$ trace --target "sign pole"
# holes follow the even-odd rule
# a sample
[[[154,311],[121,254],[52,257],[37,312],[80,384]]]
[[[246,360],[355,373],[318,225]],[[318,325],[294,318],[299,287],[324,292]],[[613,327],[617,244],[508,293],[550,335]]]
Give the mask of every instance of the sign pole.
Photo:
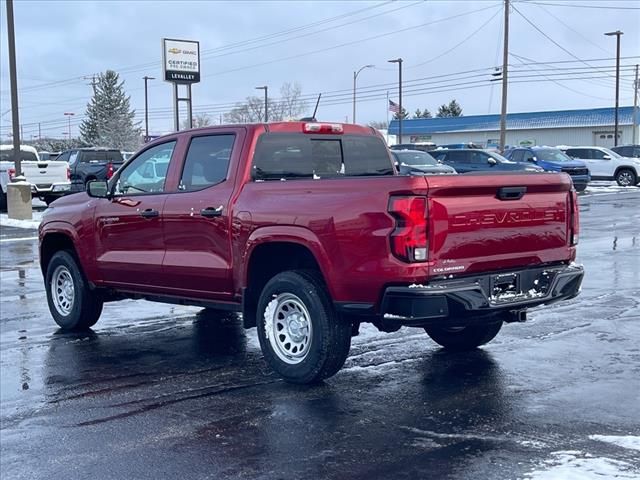
[[[180,130],[179,117],[179,111],[178,88],[178,84],[174,82],[173,85],[173,99],[174,107],[173,105],[174,111],[174,129],[176,132]]]

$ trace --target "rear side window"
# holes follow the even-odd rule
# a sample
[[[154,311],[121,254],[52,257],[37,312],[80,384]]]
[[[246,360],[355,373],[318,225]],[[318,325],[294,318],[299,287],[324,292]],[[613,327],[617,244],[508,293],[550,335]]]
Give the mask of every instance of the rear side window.
[[[274,180],[304,178],[311,179],[332,178],[350,176],[365,176],[392,175],[393,171],[387,148],[380,138],[369,136],[314,137],[306,135],[273,133],[275,134],[265,134],[260,138],[253,161],[252,176],[255,180]]]
[[[179,189],[183,191],[192,191],[199,190],[220,183],[226,179],[229,162],[234,141],[236,135],[230,134],[222,134],[197,137],[192,138],[186,157]]]
[[[508,157],[510,160],[519,162],[522,161],[524,153],[524,151],[522,150],[514,150],[510,156]]]
[[[590,151],[587,149],[567,149],[566,153],[571,157],[575,158],[584,159],[589,159],[591,158]]]
[[[447,161],[454,163],[471,163],[471,158],[467,151],[459,150],[453,150],[448,152],[447,157]]]

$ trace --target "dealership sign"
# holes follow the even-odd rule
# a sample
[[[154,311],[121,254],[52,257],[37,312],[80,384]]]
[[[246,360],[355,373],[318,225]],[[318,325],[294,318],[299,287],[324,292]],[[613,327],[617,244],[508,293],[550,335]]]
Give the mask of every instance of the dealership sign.
[[[165,81],[188,84],[192,83],[196,83],[200,81],[200,62],[199,41],[193,41],[170,39],[163,39],[163,68]]]

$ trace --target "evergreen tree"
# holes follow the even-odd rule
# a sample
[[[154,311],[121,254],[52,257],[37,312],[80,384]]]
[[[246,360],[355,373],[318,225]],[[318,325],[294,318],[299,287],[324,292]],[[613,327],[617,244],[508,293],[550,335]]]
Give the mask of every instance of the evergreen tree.
[[[428,109],[424,109],[422,112],[420,109],[417,109],[414,114],[414,117],[412,118],[432,118],[432,115]]]
[[[409,114],[407,110],[403,107],[401,111],[401,113],[396,113],[393,115],[393,119],[395,120],[399,120],[401,117],[403,120],[408,118],[409,116]]]
[[[449,104],[444,104],[439,107],[436,117],[457,117],[462,116],[462,108],[454,98]]]
[[[80,126],[81,139],[88,144],[95,146],[101,146],[131,151],[137,149],[141,142],[141,129],[138,123],[134,123],[135,111],[130,109],[130,97],[125,94],[124,87],[124,81],[120,82],[118,73],[108,69],[105,73],[99,74],[94,90],[94,94],[87,106],[85,118]]]

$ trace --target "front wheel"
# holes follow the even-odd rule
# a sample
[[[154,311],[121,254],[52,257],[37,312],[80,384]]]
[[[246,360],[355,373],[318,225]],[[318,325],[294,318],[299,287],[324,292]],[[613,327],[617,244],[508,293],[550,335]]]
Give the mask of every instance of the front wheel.
[[[425,327],[426,333],[438,344],[447,349],[455,351],[461,351],[470,350],[489,342],[497,335],[501,328],[503,321],[493,323],[472,325],[464,327]]]
[[[257,326],[259,340],[264,357],[270,366],[288,382],[303,384],[313,383],[327,378],[335,374],[342,366],[349,352],[351,336],[351,325],[341,319],[335,310],[321,276],[316,271],[302,270],[283,272],[275,276],[266,284],[259,298],[257,310]]]
[[[637,179],[635,172],[629,169],[621,169],[616,175],[616,181],[619,186],[627,187],[636,185]]]
[[[50,311],[56,323],[64,330],[81,330],[88,329],[96,323],[100,316],[103,306],[103,301],[95,291],[91,290],[80,269],[74,255],[67,251],[60,251],[54,254],[47,267],[46,278],[46,287],[47,299]]]

